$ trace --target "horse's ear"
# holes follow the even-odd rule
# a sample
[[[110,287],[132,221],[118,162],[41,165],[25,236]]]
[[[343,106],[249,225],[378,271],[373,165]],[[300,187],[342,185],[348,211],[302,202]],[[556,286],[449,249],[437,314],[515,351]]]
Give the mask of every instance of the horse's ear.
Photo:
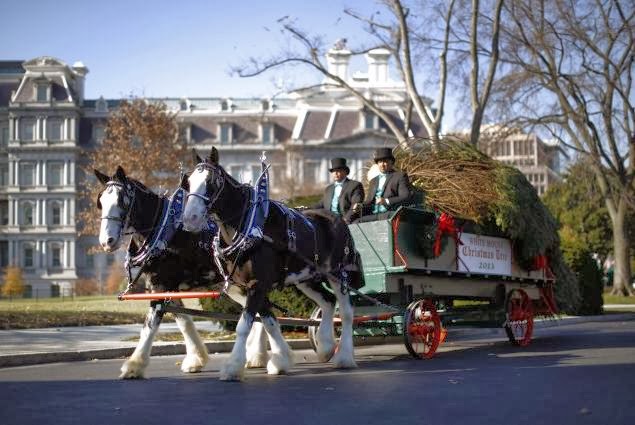
[[[116,171],[115,176],[119,181],[124,182],[128,179],[127,178],[124,169],[120,166],[118,166]]]
[[[100,172],[99,170],[95,169],[94,168],[94,173],[98,180],[99,181],[103,184],[106,184],[109,180],[110,182],[110,177]]]
[[[194,165],[197,165],[203,162],[203,160],[197,153],[195,149],[192,149],[192,155],[194,163]]]
[[[219,154],[217,149],[214,147],[212,147],[208,159],[211,164],[218,165],[219,158]]]
[[[180,185],[180,187],[189,192],[189,175],[187,174],[183,174]]]

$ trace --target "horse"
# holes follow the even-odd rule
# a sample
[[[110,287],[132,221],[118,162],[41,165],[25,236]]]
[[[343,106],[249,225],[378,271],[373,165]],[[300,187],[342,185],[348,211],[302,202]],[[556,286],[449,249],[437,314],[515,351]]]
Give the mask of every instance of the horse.
[[[178,218],[183,206],[178,204],[178,200],[184,201],[184,194],[175,193],[171,199],[157,195],[137,180],[128,177],[122,167],[118,167],[114,175],[110,177],[95,169],[95,176],[104,186],[97,199],[97,205],[101,212],[99,243],[106,252],[113,252],[120,247],[125,234],[132,234],[128,255],[130,261],[141,267],[140,276],[152,291],[177,291],[216,288],[222,283],[221,276],[210,252],[212,239],[216,231],[214,226],[208,226],[208,230],[197,235],[181,230]],[[120,379],[143,379],[145,370],[149,364],[152,343],[163,317],[158,302],[152,302],[145,319],[139,342],[131,356],[123,363]],[[207,348],[201,339],[190,316],[183,314],[175,314],[175,320],[184,338],[186,349],[186,355],[181,364],[182,373],[199,373],[208,361]],[[254,327],[250,339],[246,367],[264,367],[268,360],[266,341],[262,326]],[[230,285],[227,292],[231,299],[244,306],[246,302],[245,296],[239,288]],[[183,306],[181,300],[172,300],[176,305]]]
[[[188,191],[183,218],[183,230],[199,233],[210,215],[219,227],[218,248],[226,278],[235,284],[247,288],[247,300],[237,325],[235,342],[229,358],[221,369],[221,380],[231,381],[244,379],[245,341],[258,313],[266,331],[276,344],[271,343],[272,353],[266,370],[270,374],[287,374],[292,365],[290,349],[281,336],[279,323],[272,314],[266,294],[274,288],[293,284],[322,308],[322,319],[316,335],[316,353],[319,360],[325,362],[331,359],[336,368],[356,368],[353,350],[353,310],[348,293],[348,286],[358,288],[363,285],[361,266],[349,229],[342,219],[326,211],[311,210],[301,213],[278,202],[263,200],[251,185],[238,183],[218,163],[218,151],[213,146],[209,156],[204,161],[193,151],[195,167],[187,180],[183,180]],[[336,299],[339,304],[342,328],[339,346],[335,343],[333,321]],[[250,226],[256,216],[263,217],[262,228]],[[322,284],[325,280],[331,285],[332,294]]]

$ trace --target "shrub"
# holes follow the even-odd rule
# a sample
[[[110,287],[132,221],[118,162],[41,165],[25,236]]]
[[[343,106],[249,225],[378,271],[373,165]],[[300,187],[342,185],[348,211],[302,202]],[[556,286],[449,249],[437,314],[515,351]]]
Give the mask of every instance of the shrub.
[[[99,286],[97,281],[93,279],[81,279],[76,282],[75,287],[75,295],[80,296],[84,296],[95,295],[99,293]]]

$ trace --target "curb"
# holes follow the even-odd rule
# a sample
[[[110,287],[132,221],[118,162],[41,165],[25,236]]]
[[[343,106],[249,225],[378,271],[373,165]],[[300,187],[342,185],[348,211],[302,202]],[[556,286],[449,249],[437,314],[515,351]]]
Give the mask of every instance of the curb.
[[[112,359],[129,357],[136,347],[123,347],[119,348],[100,349],[77,351],[0,355],[0,368],[35,365],[49,363]],[[533,328],[549,328],[593,322],[618,321],[626,321],[635,320],[635,313],[626,313],[595,316],[581,316],[536,320]],[[448,340],[454,340],[469,337],[481,337],[485,336],[494,337],[506,337],[505,329],[501,328],[488,328],[460,327],[448,327]],[[400,344],[404,341],[402,336],[376,336],[372,337],[355,337],[354,346],[363,346],[393,344]],[[159,356],[178,355],[185,354],[185,346],[182,342],[172,344],[157,344],[152,347],[151,356]],[[222,353],[231,351],[234,341],[206,342],[205,344],[210,354]],[[295,339],[287,341],[293,350],[312,349],[309,339]]]

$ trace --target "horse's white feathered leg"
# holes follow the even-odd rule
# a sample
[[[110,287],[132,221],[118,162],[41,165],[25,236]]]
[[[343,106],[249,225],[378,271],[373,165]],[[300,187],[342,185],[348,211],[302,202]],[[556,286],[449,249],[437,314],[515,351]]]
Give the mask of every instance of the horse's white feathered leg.
[[[209,359],[207,348],[201,338],[195,327],[193,320],[189,315],[176,314],[175,318],[177,325],[183,336],[186,348],[186,355],[182,362],[181,367],[182,372],[187,373],[195,373],[200,372],[207,363]],[[177,304],[183,305],[183,303],[179,300]]]
[[[332,361],[336,368],[356,368],[357,366],[354,357],[353,332],[353,324],[354,314],[352,305],[348,293],[343,293],[342,288],[340,283],[336,281],[330,281],[338,302],[341,321],[341,334],[339,346],[337,351],[333,357]]]
[[[291,349],[288,344],[284,339],[280,327],[279,322],[272,316],[262,317],[262,323],[269,337],[269,341],[271,348],[271,358],[267,364],[267,370],[268,374],[273,375],[284,374],[288,373],[293,365],[293,357]]]
[[[247,357],[246,368],[259,368],[266,367],[269,357],[267,351],[267,336],[263,324],[259,322],[254,322],[250,333],[247,339],[246,353]]]
[[[245,310],[244,310],[241,315],[236,328],[236,339],[232,350],[228,359],[221,370],[220,379],[226,381],[239,381],[243,379],[246,360],[246,341],[254,321],[254,316]]]
[[[263,326],[260,322],[254,322],[252,329],[247,339],[247,357],[246,368],[258,368],[265,367],[269,359],[267,352],[267,341]],[[246,302],[246,298],[241,289],[233,285],[227,289],[227,295],[233,300],[245,308]]]
[[[121,368],[121,373],[119,377],[122,379],[140,379],[144,377],[144,373],[149,363],[151,349],[154,337],[157,332],[162,319],[162,314],[154,307],[150,307],[147,314],[140,336],[139,342],[133,353],[124,363]]]
[[[334,353],[336,345],[333,326],[334,305],[323,297],[320,293],[312,289],[306,284],[301,284],[296,286],[308,297],[315,302],[322,309],[322,315],[320,324],[316,336],[316,353],[319,361],[326,362],[330,360]]]

